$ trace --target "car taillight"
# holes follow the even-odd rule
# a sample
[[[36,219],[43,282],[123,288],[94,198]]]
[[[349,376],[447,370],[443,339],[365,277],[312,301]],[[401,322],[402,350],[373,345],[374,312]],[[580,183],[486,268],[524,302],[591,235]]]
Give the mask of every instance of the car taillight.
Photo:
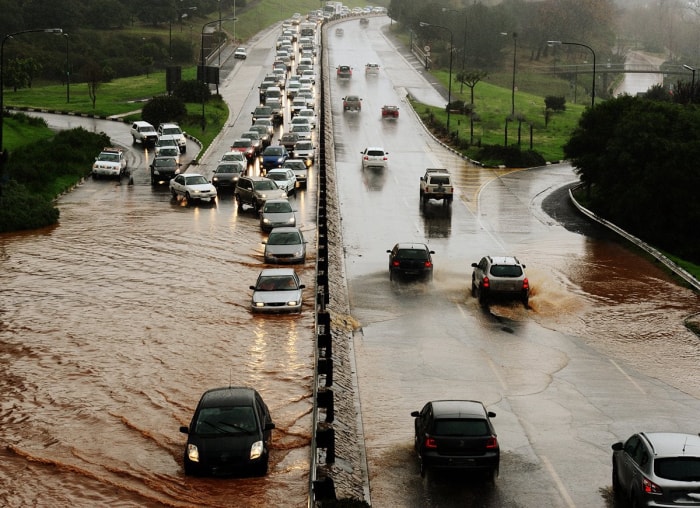
[[[489,288],[490,284],[489,278],[488,277],[484,277],[482,283],[482,287],[485,288]]]
[[[523,288],[525,290],[529,289],[529,282],[527,278],[524,278],[523,283],[522,289]]]
[[[436,449],[437,447],[437,443],[435,439],[431,437],[426,435],[424,443],[425,448]]]
[[[392,262],[392,266],[394,267],[398,267],[400,266],[400,262],[397,260],[393,260]]]
[[[430,260],[426,260],[428,261],[425,261],[425,267],[428,268],[432,267],[432,262]]]
[[[494,449],[498,448],[498,442],[496,437],[492,436],[487,440],[486,445],[485,444],[486,449]]]
[[[642,488],[644,493],[649,494],[662,494],[662,491],[660,487],[646,478],[642,478]]]

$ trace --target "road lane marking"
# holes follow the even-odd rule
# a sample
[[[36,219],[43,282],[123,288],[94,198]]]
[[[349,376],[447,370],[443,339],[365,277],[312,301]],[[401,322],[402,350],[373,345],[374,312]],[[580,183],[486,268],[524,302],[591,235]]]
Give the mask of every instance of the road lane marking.
[[[546,456],[542,455],[540,457],[544,464],[547,470],[554,481],[564,501],[569,507],[574,508],[576,506],[560,478],[554,469],[549,461]]]
[[[635,387],[636,387],[639,392],[643,394],[646,394],[645,390],[628,375],[613,359],[609,359],[609,360],[628,381]]]

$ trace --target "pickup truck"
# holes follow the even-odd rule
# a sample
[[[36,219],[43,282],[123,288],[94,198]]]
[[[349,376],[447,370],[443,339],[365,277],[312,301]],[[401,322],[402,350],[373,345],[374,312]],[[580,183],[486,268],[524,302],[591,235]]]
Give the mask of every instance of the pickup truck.
[[[447,169],[441,168],[427,168],[425,174],[420,179],[420,200],[423,205],[427,204],[430,199],[439,200],[443,200],[443,205],[447,206],[451,204],[453,200],[453,187],[450,174]]]

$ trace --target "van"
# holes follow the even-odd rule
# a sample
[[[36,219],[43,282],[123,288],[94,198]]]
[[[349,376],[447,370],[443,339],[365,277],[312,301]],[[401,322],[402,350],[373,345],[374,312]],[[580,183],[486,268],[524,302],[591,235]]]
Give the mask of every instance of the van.
[[[281,104],[282,100],[282,93],[280,87],[275,86],[271,86],[265,90],[264,101],[265,102],[269,99],[278,100]]]

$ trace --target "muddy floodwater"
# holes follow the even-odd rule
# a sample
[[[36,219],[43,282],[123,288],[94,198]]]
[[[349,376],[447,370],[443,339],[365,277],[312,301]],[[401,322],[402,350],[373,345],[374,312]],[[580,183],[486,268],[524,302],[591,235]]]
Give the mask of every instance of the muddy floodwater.
[[[313,304],[308,305],[301,316],[253,316],[249,311],[250,286],[262,265],[262,240],[256,216],[250,211],[238,212],[231,197],[222,196],[218,206],[183,207],[163,189],[89,181],[60,200],[61,225],[44,231],[7,235],[0,238],[0,339],[2,408],[0,412],[0,506],[304,506],[308,489],[313,333]],[[178,428],[188,424],[201,393],[211,387],[250,384],[262,393],[276,422],[269,474],[266,478],[213,480],[185,477],[181,466],[185,437]],[[313,259],[298,269],[306,286],[313,286]],[[314,239],[313,228],[306,227],[309,241]],[[305,198],[290,198],[298,205]]]

